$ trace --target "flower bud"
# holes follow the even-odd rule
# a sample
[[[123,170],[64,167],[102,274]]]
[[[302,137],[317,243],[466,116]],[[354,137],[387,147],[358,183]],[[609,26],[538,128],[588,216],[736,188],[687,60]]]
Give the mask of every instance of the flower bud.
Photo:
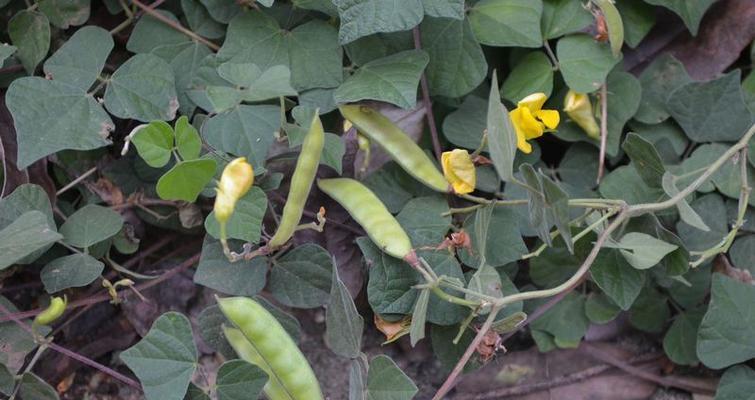
[[[49,306],[43,311],[35,317],[34,322],[33,320],[34,325],[48,325],[52,323],[60,317],[65,311],[67,304],[67,300],[64,295],[64,297],[54,297],[52,298]]]
[[[254,181],[254,173],[251,165],[246,161],[245,157],[240,157],[229,163],[225,168],[222,174],[216,190],[217,194],[214,207],[215,216],[219,223],[224,224],[230,217],[234,210],[236,202],[248,192]]]
[[[441,155],[441,160],[443,172],[446,178],[453,188],[455,193],[460,194],[465,194],[474,191],[476,183],[476,172],[474,164],[467,150],[455,149],[454,150],[445,152]]]
[[[594,116],[591,102],[587,94],[579,93],[569,90],[565,98],[564,105],[564,110],[570,118],[586,132],[588,136],[596,140],[600,138],[600,129]]]

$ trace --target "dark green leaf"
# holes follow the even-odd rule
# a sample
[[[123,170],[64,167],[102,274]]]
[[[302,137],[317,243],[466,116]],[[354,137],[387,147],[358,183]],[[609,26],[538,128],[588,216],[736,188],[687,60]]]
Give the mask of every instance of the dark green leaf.
[[[242,260],[232,263],[227,259],[219,242],[208,236],[204,240],[200,260],[193,278],[195,283],[205,286],[225,294],[239,296],[252,296],[264,289],[268,268],[267,259],[263,257],[256,257],[250,261]]]
[[[464,0],[422,0],[425,14],[434,17],[441,17],[458,19],[460,20],[464,18],[464,9],[465,5]]]
[[[681,126],[689,138],[697,142],[720,141],[737,141],[751,125],[753,119],[743,99],[740,84],[740,73],[738,69],[719,78],[704,82],[694,82],[688,83],[673,91],[667,101],[667,105],[670,113]]]
[[[642,85],[642,99],[635,118],[643,123],[654,124],[664,121],[670,115],[667,106],[667,102],[670,96],[676,89],[689,83],[692,81],[682,63],[668,53],[664,53],[653,61],[643,72],[640,76],[640,81]]]
[[[568,348],[576,347],[586,331],[589,323],[584,311],[585,296],[575,293],[570,293],[554,306],[547,311],[539,318],[531,323],[531,327],[535,330],[546,332],[553,336],[557,347]]]
[[[630,310],[630,323],[637,328],[643,331],[653,333],[658,333],[662,332],[670,316],[670,312],[666,296],[662,295],[654,288],[650,286],[646,286]]]
[[[720,379],[714,400],[751,400],[754,398],[753,393],[755,393],[755,371],[744,365],[738,365],[727,370]]]
[[[367,384],[367,391],[368,399],[373,400],[410,400],[418,391],[417,387],[407,375],[387,356],[380,355],[370,360]]]
[[[416,104],[417,88],[420,77],[429,60],[427,53],[420,50],[410,50],[368,62],[358,69],[356,73],[347,79],[336,91],[334,95],[336,102],[341,103],[355,102],[366,99],[372,99],[391,103],[406,109],[411,108]]]
[[[697,35],[700,22],[707,9],[717,0],[644,0],[648,3],[665,7],[674,12],[681,17],[687,27],[694,37]]]
[[[61,29],[67,29],[71,26],[76,26],[84,24],[90,17],[90,0],[41,0],[39,3],[39,10],[46,15],[52,24]]]
[[[480,0],[469,9],[468,16],[471,27],[478,41],[482,44],[494,46],[507,46],[538,47],[542,46],[542,36],[540,30],[540,23],[543,6],[541,0]]]
[[[86,248],[111,237],[118,233],[121,229],[123,225],[123,219],[118,213],[108,208],[96,205],[87,205],[78,210],[67,219],[60,229],[60,233],[64,236],[66,243],[79,248]]]
[[[96,259],[86,254],[74,254],[56,259],[46,265],[42,270],[40,276],[45,289],[49,293],[53,293],[73,287],[82,287],[90,284],[100,276],[104,268],[104,264]]]
[[[52,386],[36,375],[28,371],[21,376],[19,394],[25,400],[58,400],[59,398],[56,390]]]
[[[137,54],[121,65],[111,77],[104,98],[106,107],[112,114],[121,118],[131,118],[146,122],[154,120],[170,120],[174,119],[179,105],[176,92],[175,81],[172,69],[166,62],[156,56],[149,54]]]
[[[662,187],[662,182],[665,171],[663,162],[653,144],[636,134],[630,132],[623,143],[622,148],[630,158],[633,166],[637,171],[640,176],[647,185],[654,188]]]
[[[610,249],[606,249],[601,251],[593,264],[591,271],[592,278],[595,282],[611,300],[623,310],[628,310],[637,298],[641,291],[645,282],[646,273],[637,269],[632,267],[618,251]]]
[[[13,117],[18,140],[18,168],[26,168],[35,161],[46,156],[64,149],[89,150],[105,146],[111,143],[107,136],[115,128],[109,116],[95,99],[79,88],[55,81],[51,81],[36,77],[15,79],[6,93],[7,106]]]
[[[724,275],[716,273],[712,279],[712,292],[710,304],[699,328],[697,339],[697,355],[703,363],[710,368],[719,369],[745,361],[755,357],[755,337],[751,333],[751,327],[755,325],[755,310],[752,306],[755,302],[755,287],[749,284],[737,281]]]
[[[501,102],[499,92],[496,72],[494,71],[488,100],[487,117],[487,136],[490,153],[493,163],[500,178],[504,181],[509,182],[513,180],[514,157],[517,150],[517,138],[516,133],[509,117],[509,113],[505,107]]]
[[[263,388],[268,380],[268,375],[260,368],[250,363],[243,360],[233,360],[225,362],[221,365],[217,372],[216,393],[219,400],[235,400],[254,399],[259,397]]]
[[[421,289],[412,313],[412,318],[410,328],[410,344],[413,346],[425,337],[425,328],[428,304],[430,296],[430,292],[429,289]]]
[[[112,36],[108,31],[96,26],[87,26],[80,29],[44,63],[44,73],[54,80],[72,85],[85,91],[89,89],[97,79],[104,66],[108,56],[114,47]]]
[[[610,322],[621,312],[621,308],[614,303],[605,293],[593,293],[588,296],[585,305],[585,311],[586,315],[592,323],[603,324]]]
[[[140,342],[121,353],[120,357],[130,369],[134,372],[141,382],[148,400],[181,400],[186,392],[197,362],[197,350],[193,340],[190,321],[183,315],[173,312],[169,312],[162,315],[155,321],[147,334]]]
[[[267,210],[268,199],[264,192],[258,186],[253,186],[248,193],[241,198],[236,204],[234,212],[227,223],[227,234],[229,238],[243,240],[248,242],[255,243],[260,240],[262,223],[264,217]],[[213,211],[207,217],[205,221],[205,228],[208,234],[218,239],[220,238],[220,228]]]
[[[624,40],[627,45],[632,48],[637,47],[642,40],[649,32],[655,23],[656,19],[655,14],[655,9],[651,6],[641,1],[627,0],[619,0],[614,3],[618,9],[624,24]]]
[[[398,221],[410,237],[412,245],[416,247],[429,246],[436,247],[442,242],[451,226],[451,217],[441,215],[449,210],[446,199],[441,196],[434,196],[420,197],[410,200],[396,217]]]
[[[696,354],[697,338],[697,333],[704,314],[704,310],[696,309],[679,314],[675,319],[671,326],[666,333],[663,340],[663,348],[668,357],[675,363],[681,365],[695,365],[699,362]]]
[[[8,22],[7,31],[12,43],[17,49],[16,55],[21,61],[28,74],[32,75],[37,66],[46,56],[49,50],[50,44],[50,28],[48,19],[44,14],[34,11],[22,10],[15,15]]]
[[[478,268],[482,262],[480,249],[484,249],[484,262],[488,265],[496,267],[505,265],[519,259],[528,252],[523,240],[517,229],[511,229],[517,224],[515,212],[510,207],[495,207],[492,211],[488,209],[489,219],[487,224],[481,219],[486,212],[485,208],[479,210],[465,220],[463,228],[470,237],[475,250],[472,254],[466,249],[459,249],[459,257],[464,264],[473,268]]]
[[[544,39],[553,39],[566,34],[576,32],[585,28],[593,22],[593,17],[588,10],[579,3],[571,0],[543,0],[543,16],[541,24]]]
[[[444,136],[453,144],[457,146],[469,149],[475,149],[480,146],[482,137],[486,127],[486,113],[487,105],[485,100],[473,95],[466,97],[460,107],[448,115],[443,121],[442,130]]]
[[[609,72],[620,59],[614,58],[608,45],[595,41],[591,36],[580,34],[565,37],[559,40],[557,46],[557,54],[562,74],[566,83],[572,90],[582,93],[590,93],[596,90],[604,83]]]
[[[285,255],[274,261],[270,278],[270,290],[274,298],[281,303],[290,307],[305,308],[312,308],[327,304],[330,298],[330,292],[332,285],[332,273],[333,263],[330,255],[326,250],[315,244],[309,243],[297,247]]]
[[[424,16],[424,10],[421,0],[333,0],[333,4],[337,7],[340,21],[339,39],[342,45],[351,42],[361,37],[380,32],[391,32],[408,30],[419,24]]]
[[[367,289],[368,300],[374,312],[382,316],[393,314],[406,315],[410,314],[418,293],[412,286],[418,283],[419,275],[402,260],[387,255],[378,248],[367,237],[357,238],[356,241],[362,252],[369,267],[369,277]]]
[[[330,297],[326,310],[326,323],[325,342],[333,352],[343,357],[352,358],[358,357],[361,352],[362,336],[364,328],[364,320],[358,312],[351,296],[347,288],[338,275],[338,269],[333,267],[332,282]]]
[[[457,97],[463,96],[477,87],[484,79],[489,69],[480,45],[476,40],[466,19],[462,20],[426,17],[421,25],[421,33],[423,40],[423,48],[428,54],[430,58],[426,73],[431,93],[436,96]]]
[[[181,7],[187,20],[188,24],[192,31],[203,37],[210,39],[217,39],[223,37],[225,34],[225,26],[212,18],[207,9],[199,0],[181,0]]]
[[[526,54],[508,75],[501,88],[501,96],[512,103],[516,103],[532,93],[543,92],[546,96],[550,96],[553,88],[553,67],[547,56],[542,51],[536,51]]]

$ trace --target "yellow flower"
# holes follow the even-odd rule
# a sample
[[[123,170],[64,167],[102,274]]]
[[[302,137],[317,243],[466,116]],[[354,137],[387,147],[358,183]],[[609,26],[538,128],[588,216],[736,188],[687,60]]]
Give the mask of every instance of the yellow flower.
[[[219,223],[223,225],[227,222],[234,210],[236,202],[248,192],[254,181],[254,175],[252,167],[247,161],[245,157],[236,158],[226,166],[222,174],[216,190],[217,194],[214,206],[215,216]]]
[[[546,130],[553,130],[558,126],[560,119],[558,111],[554,110],[543,110],[542,107],[547,99],[545,93],[534,93],[519,101],[516,108],[509,113],[511,121],[515,129],[517,136],[517,146],[522,152],[529,154],[532,150],[531,145],[526,141],[542,136]]]
[[[446,178],[453,188],[455,193],[460,194],[465,194],[474,191],[476,183],[476,172],[474,164],[467,150],[455,149],[452,151],[447,151],[442,154],[441,160],[443,172]]]
[[[594,139],[600,139],[600,129],[594,116],[591,102],[587,94],[579,93],[569,90],[564,101],[564,110],[570,118],[586,132],[588,136]]]

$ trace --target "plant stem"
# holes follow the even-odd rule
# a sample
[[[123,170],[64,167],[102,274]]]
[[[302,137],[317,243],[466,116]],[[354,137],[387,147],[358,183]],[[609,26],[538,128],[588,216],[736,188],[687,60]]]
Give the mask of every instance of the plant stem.
[[[438,132],[436,125],[429,93],[429,84],[426,75],[423,70],[420,80],[423,104],[426,112],[426,116],[432,140],[434,152],[437,159],[440,160],[441,158],[442,149],[440,144]],[[420,50],[422,49],[421,40],[421,33],[418,26],[413,28],[413,37],[415,49]]]
[[[593,223],[577,234],[572,238],[572,242],[576,242],[580,239],[600,226],[608,219],[617,213],[619,209],[613,209],[606,213]],[[522,260],[533,258],[538,256],[548,247],[546,243],[543,243],[538,249],[532,252],[521,257]]]
[[[97,167],[95,166],[88,170],[56,192],[56,196],[59,196],[79,183],[97,171]]]
[[[607,142],[607,98],[608,94],[607,89],[607,85],[605,82],[600,89],[600,101],[601,111],[600,132],[601,134],[600,141],[599,164],[597,178],[597,183],[600,183],[605,170],[605,157]]]

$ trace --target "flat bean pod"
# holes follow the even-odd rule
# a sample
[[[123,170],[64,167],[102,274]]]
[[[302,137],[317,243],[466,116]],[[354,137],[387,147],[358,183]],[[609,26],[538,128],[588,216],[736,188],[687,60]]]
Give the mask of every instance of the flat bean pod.
[[[411,241],[406,233],[396,219],[374,193],[358,181],[347,178],[335,178],[331,179],[319,179],[317,183],[319,188],[344,207],[349,213],[365,230],[372,241],[386,253],[395,257],[405,259],[413,253]]]
[[[324,144],[324,130],[318,115],[315,115],[302,145],[301,151],[291,180],[289,192],[278,229],[275,234],[266,245],[270,251],[282,246],[292,237],[299,223],[316,174]]]
[[[356,126],[359,132],[378,144],[408,173],[427,186],[439,192],[447,192],[451,190],[449,184],[433,162],[421,148],[403,131],[391,121],[376,110],[362,105],[340,105],[339,109],[342,115]]]
[[[254,300],[245,297],[218,298],[218,303],[222,312],[236,327],[223,327],[225,336],[239,357],[260,367],[269,375],[269,380],[264,389],[266,396],[271,400],[322,400],[323,398],[319,384],[308,362],[296,344],[272,314]]]

